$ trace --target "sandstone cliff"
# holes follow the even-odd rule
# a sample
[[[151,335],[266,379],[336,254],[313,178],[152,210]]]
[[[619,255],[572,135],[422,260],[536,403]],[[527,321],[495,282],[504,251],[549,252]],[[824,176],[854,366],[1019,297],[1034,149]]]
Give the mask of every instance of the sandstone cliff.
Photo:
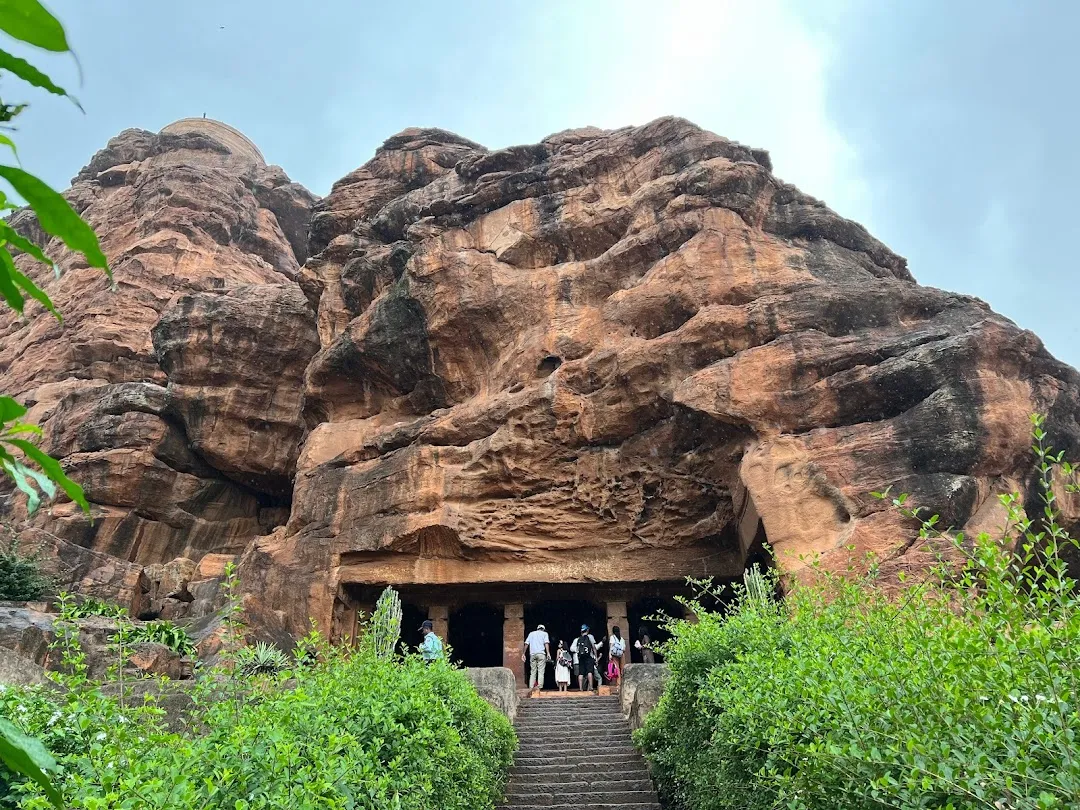
[[[65,580],[140,608],[149,585],[142,576],[142,566],[211,553],[240,553],[254,537],[285,521],[293,466],[304,427],[301,415],[303,369],[318,347],[313,316],[296,282],[306,249],[307,222],[315,198],[276,167],[267,167],[255,147],[228,126],[201,120],[174,124],[158,134],[129,129],[111,141],[74,180],[67,197],[99,234],[115,275],[116,290],[55,241],[45,244],[66,272],[56,281],[44,267],[22,256],[18,263],[46,288],[66,319],[60,324],[39,312],[24,323],[7,312],[0,317],[0,389],[20,399],[46,431],[44,446],[83,487],[93,506],[93,525],[70,503],[55,505],[34,519],[31,539],[44,542]],[[19,213],[16,225],[32,231],[35,223]]]
[[[867,493],[889,486],[908,492],[954,527],[993,528],[1002,521],[995,494],[1027,486],[1029,412],[1046,411],[1058,447],[1080,447],[1080,375],[1050,356],[1039,341],[974,298],[917,286],[903,261],[863,229],[773,176],[767,155],[670,118],[618,131],[570,130],[533,145],[493,151],[439,129],[406,129],[317,203],[247,145],[195,125],[170,133],[125,132],[77,177],[70,195],[99,232],[116,271],[118,291],[64,259],[68,274],[48,288],[69,320],[5,321],[0,386],[27,401],[47,427],[48,448],[85,487],[99,517],[93,528],[67,503],[32,521],[34,536],[100,556],[82,562],[89,583],[133,582],[144,565],[244,551],[241,574],[257,621],[302,633],[310,614],[327,626],[349,583],[481,583],[641,581],[737,572],[766,536],[786,570],[797,571],[812,554],[836,570],[874,551],[887,575],[926,565],[930,553],[913,543],[913,530]]]

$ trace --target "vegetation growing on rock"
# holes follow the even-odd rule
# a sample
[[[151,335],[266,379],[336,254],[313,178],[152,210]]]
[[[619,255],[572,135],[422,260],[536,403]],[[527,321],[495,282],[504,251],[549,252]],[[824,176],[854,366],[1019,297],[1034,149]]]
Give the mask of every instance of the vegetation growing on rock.
[[[58,758],[62,771],[58,781],[68,808],[137,807],[149,810],[293,808],[490,809],[499,798],[516,741],[509,721],[481,699],[462,673],[443,662],[427,666],[416,656],[380,656],[374,643],[362,643],[355,649],[329,646],[315,633],[303,641],[302,652],[287,669],[265,675],[226,668],[203,674],[196,692],[196,706],[183,733],[170,733],[152,702],[138,703],[104,694],[98,686],[79,678],[78,652],[66,656],[75,675],[66,681],[71,688],[63,697],[44,689],[9,690],[0,695],[0,715],[16,722],[23,731],[40,736]],[[47,806],[45,797],[32,782],[19,782],[7,806],[36,810]]]
[[[813,584],[794,584],[782,604],[750,588],[727,617],[700,610],[700,623],[674,623],[674,640],[665,647],[672,681],[638,736],[671,807],[698,810],[929,808],[1039,810],[1080,806],[1080,704],[1080,592],[1060,553],[1078,545],[1058,523],[1056,502],[1068,486],[1054,488],[1055,474],[1074,472],[1046,447],[1041,419],[1034,430],[1042,511],[1033,522],[1023,515],[1017,495],[1002,497],[1011,522],[1005,539],[1018,538],[1015,549],[984,534],[973,540],[938,533],[934,517],[922,522],[920,542],[937,548],[945,559],[932,577],[908,586],[899,600],[888,600],[876,585],[876,566],[862,580],[823,572]],[[909,516],[918,516],[902,496],[892,502]]]

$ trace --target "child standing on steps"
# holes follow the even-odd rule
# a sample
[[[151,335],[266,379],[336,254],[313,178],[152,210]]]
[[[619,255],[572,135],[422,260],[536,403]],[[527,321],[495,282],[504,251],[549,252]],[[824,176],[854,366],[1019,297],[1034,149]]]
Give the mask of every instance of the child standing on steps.
[[[566,692],[570,682],[570,673],[573,666],[573,662],[572,657],[565,646],[564,641],[560,640],[557,647],[555,673],[555,679],[559,692]]]

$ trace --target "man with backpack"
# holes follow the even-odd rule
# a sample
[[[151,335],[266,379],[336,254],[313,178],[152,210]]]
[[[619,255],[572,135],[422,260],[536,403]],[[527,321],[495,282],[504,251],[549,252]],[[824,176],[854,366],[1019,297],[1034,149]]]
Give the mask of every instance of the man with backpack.
[[[578,663],[577,668],[579,690],[584,691],[587,680],[589,691],[594,691],[594,680],[597,676],[596,666],[597,644],[590,632],[588,625],[582,624],[581,633],[574,643],[573,650]],[[598,691],[598,682],[595,687]]]

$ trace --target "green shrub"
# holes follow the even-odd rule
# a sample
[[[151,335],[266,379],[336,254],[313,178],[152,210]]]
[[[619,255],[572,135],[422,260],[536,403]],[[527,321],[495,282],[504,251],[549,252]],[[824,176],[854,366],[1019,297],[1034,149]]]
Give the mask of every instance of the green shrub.
[[[163,644],[181,655],[188,656],[196,656],[196,648],[193,641],[185,629],[165,620],[156,620],[143,623],[126,623],[121,626],[121,631],[124,635],[124,643],[128,645],[149,642]]]
[[[0,702],[0,712],[51,746],[64,770],[60,781],[67,806],[73,810],[118,807],[178,810],[195,807],[211,810],[390,808],[455,810],[491,808],[498,802],[516,742],[509,722],[481,699],[462,673],[443,662],[427,666],[417,657],[381,659],[362,646],[356,654],[324,645],[282,676],[267,678],[245,689],[231,689],[224,671],[206,675],[188,734],[167,733],[154,707],[125,706],[89,687],[60,698],[23,690]],[[47,806],[34,785],[21,783],[22,807],[37,810]],[[284,677],[295,678],[296,686],[284,683]]]
[[[288,669],[290,665],[290,659],[284,653],[275,647],[264,642],[258,642],[252,647],[247,647],[240,650],[237,656],[237,668],[240,674],[249,677],[260,675],[276,675]]]
[[[127,610],[122,607],[91,596],[78,597],[65,592],[59,595],[60,613],[61,620],[70,621],[97,616],[116,619],[126,618]]]
[[[1072,542],[1057,523],[1050,479],[1061,458],[1046,450],[1040,419],[1035,430],[1044,512],[1038,527],[1021,514],[1016,495],[1004,498],[1019,543],[1015,551],[988,537],[952,538],[962,557],[891,601],[882,594],[871,575],[857,581],[823,574],[814,585],[793,585],[783,605],[762,597],[744,598],[724,617],[701,610],[698,624],[673,623],[674,638],[664,649],[672,676],[660,703],[637,734],[671,807],[699,810],[926,808],[982,808],[994,810],[1080,807],[1080,712],[1077,701],[1080,669],[1080,594],[1057,553]],[[921,525],[923,539],[943,541],[932,518]],[[902,495],[893,504],[906,511]]]
[[[0,548],[0,601],[8,600],[17,601],[31,601],[39,599],[49,593],[53,586],[52,580],[41,572],[37,556],[31,555],[23,555],[19,553],[15,540],[13,537],[4,547]]]

